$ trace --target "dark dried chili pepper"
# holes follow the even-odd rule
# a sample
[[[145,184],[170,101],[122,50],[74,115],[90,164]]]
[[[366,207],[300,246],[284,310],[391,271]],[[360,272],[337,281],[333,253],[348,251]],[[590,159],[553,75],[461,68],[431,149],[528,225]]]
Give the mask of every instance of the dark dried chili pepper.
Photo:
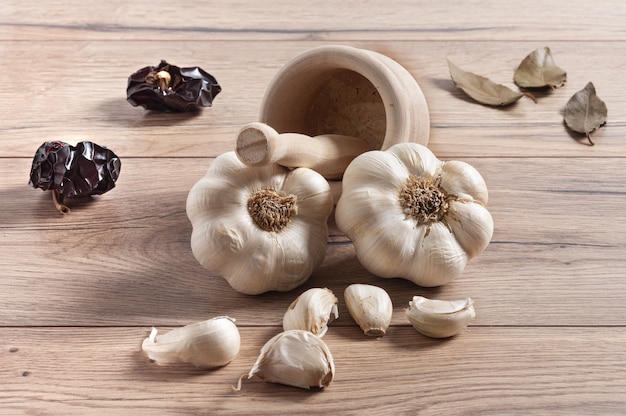
[[[143,106],[146,110],[166,111],[192,111],[200,107],[210,107],[216,95],[221,91],[221,87],[213,76],[198,67],[181,68],[163,61],[157,66],[149,66],[141,69],[131,75],[128,80],[127,93],[127,101],[134,106]]]
[[[122,161],[111,150],[88,141],[79,142],[75,147],[59,141],[44,142],[37,150],[33,159],[29,183],[32,187],[41,189],[45,191],[52,190],[53,199],[58,210],[64,213],[69,213],[69,208],[62,204],[63,198],[68,198],[102,194],[115,187],[115,183],[119,176]]]

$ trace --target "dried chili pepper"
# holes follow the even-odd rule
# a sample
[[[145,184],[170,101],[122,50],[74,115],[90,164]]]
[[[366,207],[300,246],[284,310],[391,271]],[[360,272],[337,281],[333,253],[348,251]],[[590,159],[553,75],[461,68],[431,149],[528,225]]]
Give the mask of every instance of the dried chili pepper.
[[[206,107],[211,106],[214,98],[221,91],[221,87],[213,76],[198,67],[181,68],[162,60],[158,66],[149,66],[141,69],[131,75],[128,80],[127,93],[127,101],[134,106],[143,106],[146,110],[167,111],[192,111],[201,106]]]
[[[68,198],[102,194],[115,187],[115,183],[119,176],[122,163],[113,151],[89,141],[78,142],[75,147],[60,141],[52,142],[44,142],[37,150],[33,159],[29,183],[32,187],[41,189],[45,191],[52,190],[53,199],[58,210],[63,213],[69,213],[69,208],[62,203],[63,198]]]

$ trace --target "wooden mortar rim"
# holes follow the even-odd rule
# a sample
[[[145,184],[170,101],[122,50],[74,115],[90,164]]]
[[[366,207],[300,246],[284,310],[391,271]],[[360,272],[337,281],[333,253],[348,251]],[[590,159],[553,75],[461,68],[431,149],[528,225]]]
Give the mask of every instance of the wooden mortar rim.
[[[300,78],[310,78],[313,71],[321,72],[342,69],[355,72],[368,80],[377,90],[384,105],[386,122],[384,139],[380,150],[384,150],[395,144],[403,142],[415,142],[426,146],[429,140],[430,122],[428,106],[422,91],[417,82],[407,70],[398,63],[385,55],[375,52],[342,45],[329,45],[310,49],[291,59],[281,68],[270,82],[262,102],[259,120],[271,126],[281,133],[288,131],[281,131],[280,126],[273,125],[273,121],[289,115],[279,115],[273,114],[278,103],[286,97],[294,100],[293,96],[308,86],[297,84]]]

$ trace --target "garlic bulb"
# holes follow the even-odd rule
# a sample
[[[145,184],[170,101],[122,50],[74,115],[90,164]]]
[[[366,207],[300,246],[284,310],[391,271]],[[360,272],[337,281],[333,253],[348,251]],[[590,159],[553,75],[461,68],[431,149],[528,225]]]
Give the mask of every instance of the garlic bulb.
[[[434,338],[444,338],[453,336],[464,330],[475,317],[475,312],[472,299],[468,298],[454,301],[434,300],[419,296],[415,296],[409,303],[409,308],[405,310],[407,318],[416,330],[425,335]]]
[[[147,353],[149,358],[159,364],[164,364],[181,362],[194,364],[198,367],[209,368],[221,367],[233,360],[240,350],[240,334],[232,318],[221,316],[204,321],[177,328],[163,335],[158,335],[158,330],[153,327],[150,335],[142,342],[142,350]]]
[[[344,290],[344,297],[347,308],[350,314],[367,336],[381,337],[385,335],[392,318],[393,308],[391,299],[385,290],[377,286],[362,284],[351,284]]]
[[[322,337],[327,331],[329,323],[338,318],[338,309],[337,305],[338,301],[332,291],[326,288],[311,288],[304,292],[293,301],[286,312],[283,318],[283,330],[300,329],[309,331],[316,335]]]
[[[255,376],[267,382],[283,384],[306,389],[313,387],[323,388],[329,385],[334,377],[335,369],[333,358],[327,346],[323,340],[309,331],[301,330],[289,330],[276,335],[263,346],[257,360],[248,375],[248,379]]]
[[[427,147],[414,143],[399,143],[384,151],[369,151],[355,158],[344,172],[342,194],[336,206],[335,220],[338,226],[353,242],[358,259],[367,270],[380,277],[401,277],[423,286],[437,286],[446,284],[459,275],[464,269],[468,260],[476,256],[486,248],[493,234],[493,220],[487,209],[488,191],[482,176],[471,166],[461,161],[439,161]]]
[[[318,172],[305,168],[289,169],[275,164],[259,167],[249,167],[240,162],[234,152],[229,152],[216,157],[206,175],[193,186],[188,195],[186,210],[193,227],[191,242],[193,254],[202,266],[214,273],[225,278],[234,289],[241,293],[253,295],[271,291],[289,291],[303,283],[322,262],[325,256],[328,233],[327,220],[333,207],[333,197],[328,183]]]

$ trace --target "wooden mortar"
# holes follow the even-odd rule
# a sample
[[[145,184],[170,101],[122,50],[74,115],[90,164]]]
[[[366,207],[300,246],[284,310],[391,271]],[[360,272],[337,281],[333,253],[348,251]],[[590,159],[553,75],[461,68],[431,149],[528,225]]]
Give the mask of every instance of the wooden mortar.
[[[373,150],[384,150],[397,143],[404,142],[416,142],[424,145],[428,144],[430,125],[428,106],[419,85],[407,70],[389,57],[376,52],[340,45],[330,45],[311,49],[291,59],[280,69],[268,86],[261,105],[259,121],[270,126],[280,133],[299,133],[311,136],[334,134],[356,137],[366,141]]]
[[[353,146],[355,138],[367,144],[365,150],[384,150],[395,144],[403,142],[413,142],[428,145],[430,122],[427,102],[417,82],[407,70],[391,58],[376,52],[342,45],[330,45],[311,49],[291,59],[281,68],[270,82],[262,102],[259,121],[273,130],[255,125],[257,131],[242,138],[242,130],[238,139],[238,156],[247,165],[260,154],[249,155],[264,146],[268,148],[263,160],[284,164],[289,167],[306,166],[317,170],[329,179],[337,201],[341,191],[341,183],[332,180],[340,179],[349,161],[364,151],[363,146]],[[341,172],[328,172],[319,165],[329,166],[338,153],[343,159],[337,162]],[[338,139],[338,149],[329,150],[328,139]],[[242,155],[239,151],[240,142],[246,142],[248,156]],[[311,164],[312,159],[320,158],[320,165]],[[345,164],[347,152],[353,152]]]

